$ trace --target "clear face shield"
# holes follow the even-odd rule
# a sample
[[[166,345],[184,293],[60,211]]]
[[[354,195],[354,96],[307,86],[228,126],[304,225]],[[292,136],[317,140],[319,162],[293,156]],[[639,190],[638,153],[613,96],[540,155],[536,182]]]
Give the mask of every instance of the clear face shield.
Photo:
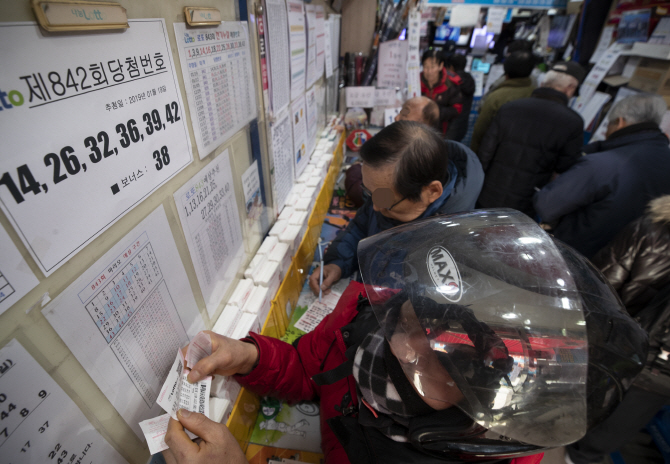
[[[529,444],[548,447],[568,444],[581,438],[587,430],[586,386],[588,362],[588,345],[582,297],[573,280],[574,276],[553,240],[531,219],[519,212],[510,210],[484,210],[475,212],[432,218],[403,225],[361,241],[358,248],[360,269],[370,302],[392,351],[416,392],[435,410],[457,406],[484,427],[505,437]],[[621,305],[605,286],[593,285],[602,289],[602,295],[589,295],[607,304]],[[594,275],[584,259],[576,264],[586,269],[579,278]]]

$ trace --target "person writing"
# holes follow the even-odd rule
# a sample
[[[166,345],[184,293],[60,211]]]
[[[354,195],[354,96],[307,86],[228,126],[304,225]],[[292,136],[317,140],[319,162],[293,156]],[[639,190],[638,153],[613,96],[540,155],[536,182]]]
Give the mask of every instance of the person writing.
[[[360,156],[363,162],[361,169],[363,191],[368,193],[368,199],[347,227],[329,246],[324,256],[323,281],[321,288],[326,294],[330,292],[330,287],[343,277],[350,277],[357,269],[357,247],[360,240],[392,227],[421,218],[464,211],[473,208],[481,187],[481,180],[474,181],[474,168],[470,173],[473,179],[467,186],[464,182],[466,172],[460,171],[451,158],[470,158],[465,147],[454,142],[447,144],[438,132],[424,124],[412,121],[402,120],[387,126],[362,146]],[[309,286],[317,296],[320,289],[320,269],[316,268],[310,277]]]

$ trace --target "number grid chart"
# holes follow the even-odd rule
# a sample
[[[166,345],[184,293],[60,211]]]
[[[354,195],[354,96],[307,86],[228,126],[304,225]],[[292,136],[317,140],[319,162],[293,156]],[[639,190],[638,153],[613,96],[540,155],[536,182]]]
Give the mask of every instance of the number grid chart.
[[[256,109],[254,79],[251,69],[251,57],[246,27],[240,22],[223,22],[219,27],[196,31],[187,30],[184,23],[174,23],[175,33],[180,43],[179,52],[195,134],[200,157],[203,158],[239,130],[256,116]]]
[[[4,275],[0,269],[0,303],[6,299],[13,294],[14,294],[15,290]]]

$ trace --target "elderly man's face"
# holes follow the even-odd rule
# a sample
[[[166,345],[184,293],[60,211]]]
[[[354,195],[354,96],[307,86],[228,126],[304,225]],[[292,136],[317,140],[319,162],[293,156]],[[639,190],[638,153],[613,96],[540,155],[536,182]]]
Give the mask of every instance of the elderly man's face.
[[[372,168],[364,162],[361,170],[363,186],[371,192],[374,210],[389,218],[404,222],[409,222],[417,218],[425,211],[441,192],[422,195],[422,199],[416,202],[407,199],[397,192],[394,186],[395,172],[395,164],[392,164],[376,168]]]
[[[412,99],[405,102],[402,107],[400,113],[395,117],[395,121],[399,121],[403,120],[414,121],[424,123],[422,111],[422,107],[416,102]]]

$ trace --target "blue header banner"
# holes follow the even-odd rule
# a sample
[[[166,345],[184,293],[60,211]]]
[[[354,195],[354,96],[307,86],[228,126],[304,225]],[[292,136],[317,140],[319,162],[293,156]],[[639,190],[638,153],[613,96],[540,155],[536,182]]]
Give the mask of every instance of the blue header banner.
[[[463,4],[468,5],[481,5],[482,7],[495,6],[526,8],[535,8],[539,9],[560,8],[565,9],[567,6],[567,0],[459,0],[455,1],[445,0],[428,0],[428,6],[451,6]]]

